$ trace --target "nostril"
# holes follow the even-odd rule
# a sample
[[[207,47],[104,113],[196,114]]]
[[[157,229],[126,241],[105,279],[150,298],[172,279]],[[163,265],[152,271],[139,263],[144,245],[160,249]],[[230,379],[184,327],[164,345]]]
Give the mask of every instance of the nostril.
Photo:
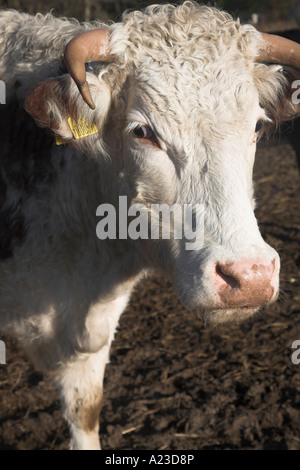
[[[233,307],[257,307],[265,304],[275,298],[276,294],[276,280],[278,276],[278,267],[274,261],[267,262],[263,260],[253,260],[249,259],[236,262],[226,262],[228,263],[217,262],[214,266],[214,271],[215,275],[214,286],[222,304]]]
[[[216,273],[226,284],[227,285],[232,288],[241,288],[240,283],[238,280],[230,270],[230,269],[229,265],[222,265],[218,263],[216,265]]]

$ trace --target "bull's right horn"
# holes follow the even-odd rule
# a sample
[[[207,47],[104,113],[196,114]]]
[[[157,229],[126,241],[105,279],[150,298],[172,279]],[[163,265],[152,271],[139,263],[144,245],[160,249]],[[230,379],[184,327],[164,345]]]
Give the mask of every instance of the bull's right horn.
[[[98,29],[83,33],[74,38],[67,44],[64,55],[65,62],[69,73],[77,85],[80,92],[84,100],[91,109],[95,109],[95,105],[91,96],[89,87],[86,79],[85,62],[98,61],[109,62],[113,61],[109,53],[109,29]]]
[[[300,70],[300,44],[295,42],[279,36],[266,33],[262,33],[263,40],[263,44],[262,48],[258,57],[258,62],[278,63],[283,65],[292,66]]]

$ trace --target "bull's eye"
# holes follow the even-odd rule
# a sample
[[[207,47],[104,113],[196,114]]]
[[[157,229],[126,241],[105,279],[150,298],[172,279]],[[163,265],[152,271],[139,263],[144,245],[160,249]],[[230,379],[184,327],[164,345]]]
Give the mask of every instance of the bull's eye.
[[[263,124],[263,120],[261,119],[259,119],[256,124],[255,133],[259,132],[262,128]]]
[[[137,125],[134,129],[133,131],[134,135],[138,138],[151,139],[153,136],[153,132],[150,127],[149,127],[145,125]]]

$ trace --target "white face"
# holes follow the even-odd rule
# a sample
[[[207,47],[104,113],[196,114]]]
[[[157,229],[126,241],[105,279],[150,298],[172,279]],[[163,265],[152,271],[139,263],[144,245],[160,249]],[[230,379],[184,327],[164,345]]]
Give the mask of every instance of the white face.
[[[228,83],[219,83],[215,72],[207,83],[179,82],[176,90],[153,78],[151,82],[136,82],[132,84],[127,116],[124,160],[131,200],[145,204],[164,203],[169,205],[204,204],[204,236],[202,246],[196,250],[186,250],[186,240],[162,240],[153,247],[150,239],[143,244],[143,252],[150,255],[151,260],[169,273],[180,298],[185,305],[202,313],[206,320],[221,321],[251,315],[259,306],[275,300],[278,290],[279,259],[276,252],[264,242],[260,234],[254,214],[252,175],[258,133],[267,117],[263,109],[259,106],[258,93],[252,82],[250,73],[242,72],[240,79],[233,70],[233,77],[228,77]]]

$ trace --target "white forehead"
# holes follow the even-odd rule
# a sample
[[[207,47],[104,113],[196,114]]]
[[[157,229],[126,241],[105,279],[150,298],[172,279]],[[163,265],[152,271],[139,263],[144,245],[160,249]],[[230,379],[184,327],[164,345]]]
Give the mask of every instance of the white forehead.
[[[172,5],[152,6],[147,8],[142,12],[124,13],[121,23],[116,24],[111,27],[110,49],[112,54],[118,57],[119,61],[125,63],[134,62],[136,66],[140,60],[145,61],[150,57],[162,65],[165,57],[183,64],[188,63],[190,67],[197,66],[199,59],[203,63],[210,63],[212,58],[216,60],[231,49],[233,53],[239,52],[247,60],[252,60],[257,54],[257,50],[262,40],[260,34],[251,25],[240,25],[239,21],[235,21],[230,15],[215,8],[204,6],[191,2],[186,2],[176,7]]]
[[[144,111],[167,114],[169,123],[182,124],[188,120],[197,126],[210,124],[211,128],[217,127],[219,123],[230,126],[233,120],[241,120],[245,125],[249,115],[259,113],[258,94],[253,82],[252,73],[261,38],[258,32],[249,25],[242,26],[227,14],[216,9],[187,2],[177,7],[168,5],[148,8],[144,13],[136,12],[123,16],[123,23],[114,26],[112,34],[112,52],[119,56],[124,68],[130,69],[130,76],[135,77],[133,94],[135,102],[131,105],[145,108]]]
[[[190,70],[187,66],[183,66],[179,69],[175,64],[165,64],[163,71],[144,65],[143,70],[136,72],[136,78],[133,82],[132,89],[135,101],[143,103],[150,109],[168,113],[184,120],[191,119],[195,122],[206,118],[213,124],[226,119],[233,120],[239,117],[245,119],[250,111],[259,106],[258,92],[255,86],[251,73],[242,61],[231,61],[229,57],[225,57],[210,64],[203,66],[200,61],[197,68]]]
[[[259,105],[258,93],[247,70],[243,77],[243,72],[231,69],[229,73],[222,76],[215,67],[209,74],[190,83],[185,78],[177,81],[176,86],[171,86],[159,76],[152,75],[151,83],[146,81],[138,80],[133,82],[131,96],[128,102],[128,109],[127,120],[149,125],[166,144],[176,144],[177,150],[189,154],[193,153],[201,144],[208,145],[212,151],[224,144],[225,139],[231,143],[244,142],[247,146],[257,120],[264,117],[264,112]]]

